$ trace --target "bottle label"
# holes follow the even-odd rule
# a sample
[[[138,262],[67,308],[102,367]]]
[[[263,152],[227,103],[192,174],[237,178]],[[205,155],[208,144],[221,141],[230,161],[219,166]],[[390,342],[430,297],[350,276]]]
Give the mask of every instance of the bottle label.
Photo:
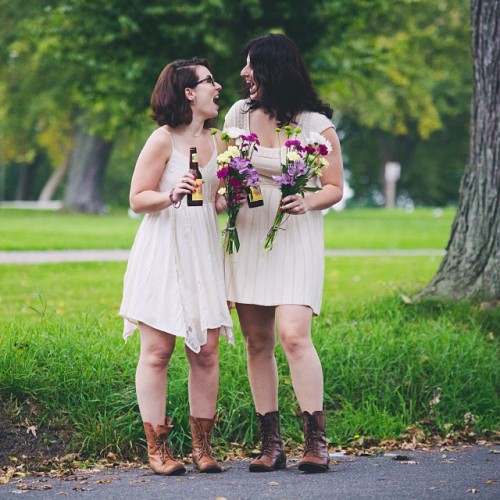
[[[193,152],[191,155],[191,161],[194,163],[198,163],[198,154]]]
[[[263,200],[263,195],[259,184],[256,186],[249,186],[249,196],[250,202],[255,202]]]
[[[201,201],[203,200],[203,196],[202,183],[203,183],[202,179],[196,179],[196,187],[192,194],[192,200],[195,201]]]

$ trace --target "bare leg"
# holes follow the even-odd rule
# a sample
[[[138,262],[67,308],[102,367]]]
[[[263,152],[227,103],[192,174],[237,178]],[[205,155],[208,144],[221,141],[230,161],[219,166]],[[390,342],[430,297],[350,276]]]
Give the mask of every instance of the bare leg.
[[[190,366],[189,377],[189,396],[190,410],[192,417],[201,418],[213,419],[216,411],[216,406],[219,382],[219,361],[218,354],[219,330],[208,330],[207,343],[201,347],[201,352],[195,353],[186,346],[186,354]]]
[[[167,368],[175,346],[175,336],[155,329],[145,324],[139,324],[141,343],[140,355],[136,371],[136,389],[138,402],[143,422],[149,422],[155,430],[158,425],[164,425],[166,412],[166,398]]]
[[[279,338],[289,364],[293,386],[302,412],[307,411],[311,413],[323,410],[323,374],[320,360],[311,339],[311,328],[312,312],[309,307],[297,305],[281,305],[276,308],[276,317]]]
[[[276,340],[275,327],[275,308],[271,307],[242,304],[236,304],[242,331],[245,338],[247,350],[247,369],[256,411],[262,415],[278,410],[278,379],[276,362],[274,352]]]

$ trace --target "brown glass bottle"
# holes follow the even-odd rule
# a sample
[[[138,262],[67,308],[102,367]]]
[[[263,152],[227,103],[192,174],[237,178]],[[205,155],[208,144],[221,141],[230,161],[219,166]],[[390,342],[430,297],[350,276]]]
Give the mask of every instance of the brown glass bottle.
[[[197,151],[196,147],[190,147],[189,168],[189,172],[193,174],[196,178],[197,186],[195,192],[187,194],[187,206],[203,206],[202,176],[199,168]]]

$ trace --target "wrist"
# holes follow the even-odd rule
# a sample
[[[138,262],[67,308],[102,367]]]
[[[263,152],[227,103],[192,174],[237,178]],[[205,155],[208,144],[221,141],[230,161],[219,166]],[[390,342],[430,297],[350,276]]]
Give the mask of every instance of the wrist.
[[[181,200],[175,201],[174,196],[174,189],[171,189],[169,193],[169,199],[171,203],[171,205],[175,208],[179,208],[180,204],[181,204]]]
[[[227,204],[225,199],[224,196],[220,196],[217,201],[216,204],[216,212],[219,213],[225,212],[227,208]]]

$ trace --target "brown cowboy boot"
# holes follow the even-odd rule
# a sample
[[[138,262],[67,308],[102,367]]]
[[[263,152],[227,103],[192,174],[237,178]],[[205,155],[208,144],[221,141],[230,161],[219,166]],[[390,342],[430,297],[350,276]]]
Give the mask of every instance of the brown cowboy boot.
[[[258,457],[250,464],[249,468],[250,472],[268,472],[286,468],[286,455],[283,449],[280,433],[279,420],[279,411],[269,412],[264,415],[257,413],[257,417],[259,422],[259,428],[261,440],[261,451]]]
[[[170,431],[173,427],[171,424],[171,419],[167,418],[164,425],[158,425],[155,432],[152,425],[147,422],[143,423],[147,441],[149,464],[151,468],[155,473],[165,475],[179,475],[186,472],[184,465],[180,462],[174,460],[168,442],[168,436]]]
[[[193,446],[192,456],[193,458],[193,462],[200,473],[218,473],[222,472],[222,468],[212,456],[211,441],[211,434],[215,422],[215,418],[211,419],[203,418],[197,418],[190,416],[190,422]]]
[[[304,450],[304,455],[298,466],[299,470],[311,473],[324,472],[329,468],[328,466],[330,459],[326,441],[325,428],[325,415],[324,411],[316,411],[311,414],[306,411],[302,413],[305,443]]]

